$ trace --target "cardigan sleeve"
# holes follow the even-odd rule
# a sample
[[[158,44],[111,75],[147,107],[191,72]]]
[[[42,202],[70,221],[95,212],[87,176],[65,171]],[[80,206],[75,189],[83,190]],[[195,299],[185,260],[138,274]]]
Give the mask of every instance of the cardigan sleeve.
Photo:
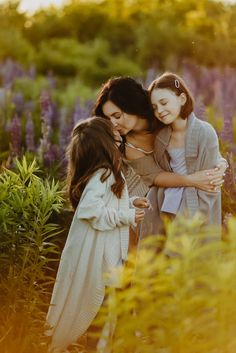
[[[220,156],[218,137],[213,127],[208,124],[208,127],[202,131],[202,139],[200,147],[200,170],[209,169],[213,168],[218,164]],[[217,205],[219,205],[220,192],[213,193],[197,189],[197,192],[199,200],[199,209],[208,219],[212,218],[212,213],[219,211]]]
[[[219,149],[219,144],[218,137],[213,127],[209,124],[207,124],[203,130],[202,128],[201,135],[201,144],[200,148],[201,152],[200,153],[201,159],[200,163],[201,167],[201,170],[213,168],[217,165],[221,158],[222,158]]]
[[[121,209],[112,208],[108,208],[104,201],[104,197],[106,193],[112,193],[111,188],[114,179],[110,175],[105,182],[101,182],[100,178],[103,173],[96,173],[90,180],[85,188],[80,201],[78,207],[76,211],[76,217],[79,219],[88,221],[94,229],[102,231],[112,230],[116,228],[125,225],[136,225],[135,220],[135,210],[130,208],[128,203],[127,208]]]

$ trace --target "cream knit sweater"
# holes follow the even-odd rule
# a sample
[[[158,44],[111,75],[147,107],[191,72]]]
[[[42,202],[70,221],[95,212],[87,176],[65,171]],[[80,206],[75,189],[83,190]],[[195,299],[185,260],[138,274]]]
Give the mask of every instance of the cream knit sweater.
[[[112,269],[120,265],[127,257],[129,238],[129,225],[135,226],[135,210],[130,208],[127,188],[126,185],[122,196],[119,200],[111,190],[111,186],[114,182],[114,177],[112,174],[103,184],[100,179],[105,169],[101,169],[95,173],[88,183],[81,197],[80,202],[75,212],[64,249],[62,255],[47,317],[47,322],[51,328],[47,334],[52,336],[52,341],[51,348],[58,352],[62,351],[70,344],[74,342],[85,332],[92,322],[101,307],[104,297],[106,282],[105,284],[104,273],[112,273]],[[109,284],[112,285],[110,280]]]

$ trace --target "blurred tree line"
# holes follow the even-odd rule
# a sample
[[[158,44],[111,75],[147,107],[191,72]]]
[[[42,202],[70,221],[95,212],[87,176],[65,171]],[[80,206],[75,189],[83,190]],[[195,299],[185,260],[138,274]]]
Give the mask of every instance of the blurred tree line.
[[[62,77],[79,76],[84,83],[93,86],[97,84],[111,76],[125,74],[136,76],[142,76],[149,67],[168,68],[178,67],[187,60],[206,66],[236,66],[236,5],[210,0],[113,0],[91,1],[73,0],[59,9],[53,7],[39,11],[33,15],[28,15],[19,11],[19,1],[13,1],[0,5],[0,62],[10,57],[27,66],[34,63],[38,72],[43,74],[51,72]]]

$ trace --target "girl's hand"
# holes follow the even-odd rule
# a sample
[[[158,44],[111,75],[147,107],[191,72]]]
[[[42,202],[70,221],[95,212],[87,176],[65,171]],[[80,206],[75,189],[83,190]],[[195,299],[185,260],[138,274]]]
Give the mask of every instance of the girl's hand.
[[[199,171],[189,175],[188,176],[190,182],[189,186],[193,186],[204,191],[213,192],[217,192],[222,185],[224,181],[223,177],[225,174],[224,175],[225,168],[221,168],[217,167],[216,168],[207,170]]]
[[[222,172],[222,175],[225,175],[226,170],[229,166],[227,160],[223,158],[222,158],[218,165],[217,165],[215,169],[217,169]]]
[[[145,215],[145,211],[144,210],[136,209],[135,210],[135,222],[137,223],[143,220]]]
[[[142,198],[137,198],[133,201],[133,205],[138,208],[148,208],[150,207],[150,203],[148,199],[144,197]]]

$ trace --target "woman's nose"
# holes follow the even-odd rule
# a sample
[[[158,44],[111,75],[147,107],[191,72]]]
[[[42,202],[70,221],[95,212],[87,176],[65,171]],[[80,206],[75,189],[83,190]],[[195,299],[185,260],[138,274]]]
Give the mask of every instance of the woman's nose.
[[[115,118],[111,117],[111,119],[110,119],[114,127],[117,127],[118,125],[117,120]]]

